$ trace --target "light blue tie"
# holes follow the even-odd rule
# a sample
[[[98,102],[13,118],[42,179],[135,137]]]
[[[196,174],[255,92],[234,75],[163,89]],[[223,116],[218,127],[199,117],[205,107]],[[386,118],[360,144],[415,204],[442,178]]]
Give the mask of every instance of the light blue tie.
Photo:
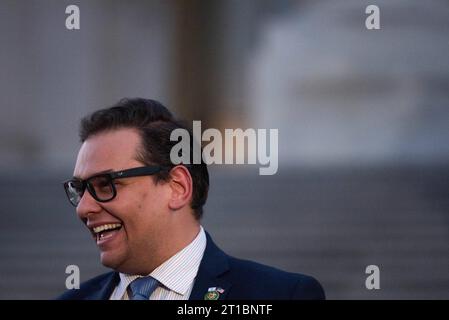
[[[158,287],[159,283],[158,281],[150,276],[146,277],[137,278],[129,284],[129,286],[131,290],[131,300],[149,300],[149,298],[155,289]]]

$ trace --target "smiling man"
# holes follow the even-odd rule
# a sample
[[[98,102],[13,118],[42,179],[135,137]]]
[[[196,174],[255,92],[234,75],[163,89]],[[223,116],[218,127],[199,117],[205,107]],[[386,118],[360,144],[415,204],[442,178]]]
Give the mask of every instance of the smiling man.
[[[320,284],[313,278],[305,275],[289,273],[253,262],[241,260],[228,256],[215,245],[200,223],[209,188],[209,177],[206,164],[173,165],[170,159],[170,150],[178,141],[170,141],[170,135],[173,130],[186,127],[176,120],[166,108],[154,100],[140,99],[123,99],[113,107],[97,111],[82,120],[80,129],[81,147],[79,151],[72,179],[65,181],[64,187],[70,203],[76,207],[77,215],[89,230],[100,251],[101,264],[114,270],[81,284],[80,289],[69,290],[62,295],[61,299],[163,300],[270,299],[324,299],[324,293]]]

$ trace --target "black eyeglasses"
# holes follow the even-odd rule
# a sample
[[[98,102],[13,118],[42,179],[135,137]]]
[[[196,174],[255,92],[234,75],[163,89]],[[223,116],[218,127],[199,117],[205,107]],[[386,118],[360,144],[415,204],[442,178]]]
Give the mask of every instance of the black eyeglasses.
[[[79,203],[87,187],[87,189],[94,199],[100,202],[107,202],[112,200],[117,196],[117,192],[113,179],[151,175],[155,174],[165,169],[164,167],[158,166],[144,166],[120,171],[97,174],[85,180],[73,178],[63,182],[64,188],[68,198],[71,204],[76,207]]]

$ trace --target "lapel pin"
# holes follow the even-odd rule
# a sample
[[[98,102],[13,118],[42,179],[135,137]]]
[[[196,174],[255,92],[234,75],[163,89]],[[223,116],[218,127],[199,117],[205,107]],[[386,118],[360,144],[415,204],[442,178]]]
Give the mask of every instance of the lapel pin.
[[[218,300],[220,296],[224,291],[225,290],[219,287],[210,287],[204,297],[204,300]]]

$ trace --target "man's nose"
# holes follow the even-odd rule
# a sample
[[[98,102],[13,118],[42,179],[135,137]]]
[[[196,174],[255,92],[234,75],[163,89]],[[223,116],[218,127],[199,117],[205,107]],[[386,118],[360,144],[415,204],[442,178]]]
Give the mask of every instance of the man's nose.
[[[76,208],[77,215],[78,215],[80,219],[84,219],[88,218],[91,214],[99,213],[101,211],[101,207],[99,204],[86,189],[81,199]]]

